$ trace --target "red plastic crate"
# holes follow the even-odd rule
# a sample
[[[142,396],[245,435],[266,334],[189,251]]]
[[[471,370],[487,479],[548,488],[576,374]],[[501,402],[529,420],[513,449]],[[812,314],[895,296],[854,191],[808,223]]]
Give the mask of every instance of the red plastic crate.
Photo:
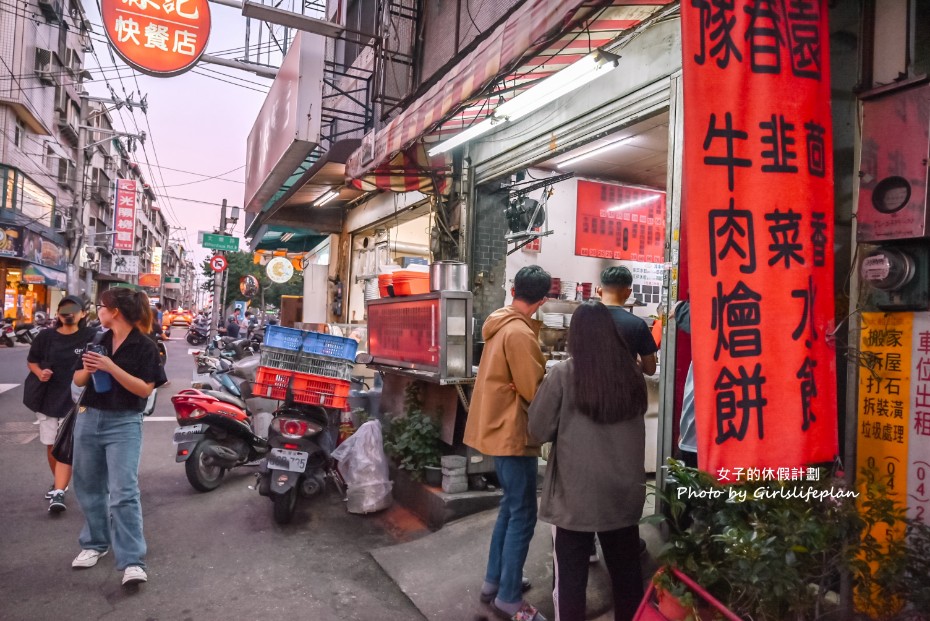
[[[296,373],[293,371],[283,370],[264,366],[260,366],[257,370],[256,378],[254,382],[252,393],[254,397],[262,397],[279,400],[285,399],[288,382]]]
[[[294,402],[323,406],[329,408],[346,409],[350,387],[350,381],[340,380],[298,372],[294,374],[292,389]]]

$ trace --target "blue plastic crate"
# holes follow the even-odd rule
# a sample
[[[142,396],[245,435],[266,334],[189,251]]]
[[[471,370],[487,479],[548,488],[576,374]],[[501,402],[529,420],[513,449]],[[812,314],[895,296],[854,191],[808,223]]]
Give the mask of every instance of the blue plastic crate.
[[[358,344],[354,339],[313,332],[307,332],[303,342],[303,351],[307,353],[347,360],[354,360]]]
[[[283,349],[291,351],[300,351],[306,334],[301,330],[274,325],[270,325],[265,328],[264,340],[263,344],[274,348]]]

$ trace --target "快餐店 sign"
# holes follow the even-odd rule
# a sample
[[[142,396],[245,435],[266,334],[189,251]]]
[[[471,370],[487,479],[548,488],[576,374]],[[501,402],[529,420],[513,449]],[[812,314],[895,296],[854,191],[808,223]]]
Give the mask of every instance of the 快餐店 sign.
[[[834,207],[828,7],[826,0],[803,2],[769,2],[739,0],[728,2],[694,1],[682,3],[684,150],[683,209],[687,211],[688,262],[694,358],[695,404],[699,467],[727,481],[833,460],[838,450],[835,352],[830,339],[834,317],[833,258]]]
[[[144,73],[158,77],[168,77],[182,73],[193,67],[205,50],[210,33],[211,17],[207,0],[102,0],[101,11],[105,32],[112,47],[127,64]]]

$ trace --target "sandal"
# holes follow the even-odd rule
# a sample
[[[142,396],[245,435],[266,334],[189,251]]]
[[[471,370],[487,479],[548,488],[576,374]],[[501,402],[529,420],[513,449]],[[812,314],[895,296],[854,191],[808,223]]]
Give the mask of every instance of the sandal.
[[[487,604],[491,603],[497,594],[497,590],[488,594],[483,593],[479,593],[479,598],[481,602]],[[525,576],[522,577],[521,588],[522,592],[526,592],[532,588],[532,584],[529,579]]]
[[[497,616],[506,621],[547,621],[545,617],[532,605],[524,601],[520,609],[512,616],[497,607],[493,601],[489,605],[491,609]]]

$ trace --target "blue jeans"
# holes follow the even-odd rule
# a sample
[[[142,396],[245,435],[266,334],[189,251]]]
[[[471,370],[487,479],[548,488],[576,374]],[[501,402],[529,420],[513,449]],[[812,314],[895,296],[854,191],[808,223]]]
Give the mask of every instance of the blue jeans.
[[[485,581],[499,585],[497,597],[504,603],[514,603],[522,600],[522,577],[524,565],[537,520],[536,482],[538,461],[536,457],[495,456],[495,468],[503,493],[498,516],[492,536]]]
[[[73,486],[77,500],[85,516],[85,523],[79,537],[80,548],[102,551],[113,548],[117,570],[135,565],[145,568],[146,544],[143,535],[142,511],[138,478],[142,439],[142,416],[140,412],[128,411],[108,411],[88,408],[77,415],[74,432]]]

